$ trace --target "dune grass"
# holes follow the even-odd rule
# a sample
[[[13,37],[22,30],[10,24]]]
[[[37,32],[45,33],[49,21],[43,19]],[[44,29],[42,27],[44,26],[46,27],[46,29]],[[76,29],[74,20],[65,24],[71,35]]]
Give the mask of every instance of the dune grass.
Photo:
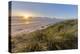
[[[78,48],[77,43],[78,43],[77,38],[78,40],[77,32],[78,34],[77,28],[78,30],[77,25],[78,27],[77,23],[78,25],[77,20],[65,20],[67,21],[60,22],[53,25],[49,25],[47,28],[40,30],[35,31],[28,34],[24,33],[25,34],[21,34],[14,36],[12,36],[11,41],[11,52],[26,52],[41,51],[53,50],[57,50],[72,49],[77,49]]]

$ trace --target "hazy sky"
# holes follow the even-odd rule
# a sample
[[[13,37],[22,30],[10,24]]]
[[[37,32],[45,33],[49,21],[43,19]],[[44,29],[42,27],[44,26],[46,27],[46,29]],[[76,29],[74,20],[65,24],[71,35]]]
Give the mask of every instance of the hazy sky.
[[[32,3],[28,2],[21,2],[15,1],[13,2],[12,3],[12,15],[15,16],[27,16],[25,17],[30,16],[36,16],[47,17],[51,17],[64,18],[68,18],[66,19],[73,18],[77,18],[78,16],[77,17],[78,13],[78,10],[77,5],[70,5],[60,4],[56,4],[42,3],[34,3],[30,2]]]

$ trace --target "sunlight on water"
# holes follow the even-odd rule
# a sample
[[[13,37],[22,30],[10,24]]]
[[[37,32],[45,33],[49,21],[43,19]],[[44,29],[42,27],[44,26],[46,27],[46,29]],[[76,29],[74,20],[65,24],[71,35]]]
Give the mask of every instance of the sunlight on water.
[[[30,24],[34,22],[32,22],[27,20],[23,23],[26,24]]]
[[[26,22],[25,23],[25,24],[29,24],[32,23],[28,21]]]
[[[28,16],[24,16],[23,18],[24,20],[24,24],[30,24],[32,22],[28,21],[29,20]]]

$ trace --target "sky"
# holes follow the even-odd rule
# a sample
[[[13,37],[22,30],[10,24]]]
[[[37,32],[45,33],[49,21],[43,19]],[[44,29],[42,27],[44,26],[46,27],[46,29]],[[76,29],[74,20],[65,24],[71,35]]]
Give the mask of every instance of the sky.
[[[27,17],[31,16],[38,17],[48,17],[55,18],[53,17],[65,19],[78,18],[78,9],[77,5],[72,5],[60,4],[56,4],[52,3],[54,4],[48,3],[39,3],[27,2],[13,1],[12,2],[12,16],[23,16]]]

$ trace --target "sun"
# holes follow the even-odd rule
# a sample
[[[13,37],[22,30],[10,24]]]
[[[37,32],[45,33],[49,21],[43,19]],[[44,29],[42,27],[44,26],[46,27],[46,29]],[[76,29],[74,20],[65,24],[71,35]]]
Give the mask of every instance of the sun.
[[[30,16],[23,16],[23,19],[30,19],[28,17]]]
[[[23,19],[28,20],[30,16],[32,17],[34,15],[30,14],[21,14],[23,15]]]
[[[24,16],[23,14],[23,19],[28,20],[31,15],[29,15],[25,14]]]

